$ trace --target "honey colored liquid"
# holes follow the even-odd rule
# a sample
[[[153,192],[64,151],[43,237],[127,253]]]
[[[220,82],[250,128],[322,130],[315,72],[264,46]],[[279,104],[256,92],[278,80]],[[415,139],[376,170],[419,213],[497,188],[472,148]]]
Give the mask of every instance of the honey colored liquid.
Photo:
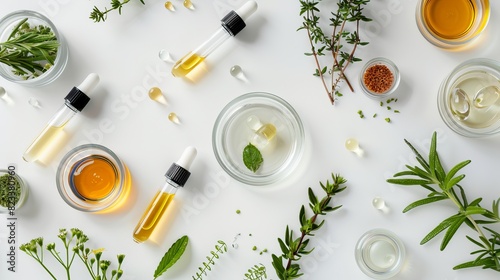
[[[193,69],[205,60],[205,57],[203,57],[195,53],[189,53],[181,59],[173,66],[172,73],[175,77],[184,77],[190,73]]]
[[[140,243],[146,241],[150,236],[153,232],[161,218],[173,200],[175,194],[168,193],[161,191],[159,191],[149,205],[135,229],[133,235],[134,241]]]
[[[475,0],[426,0],[423,7],[423,17],[430,30],[438,36],[444,39],[451,40],[461,38],[468,33],[476,20],[482,20],[476,18],[478,13],[478,8]],[[484,21],[481,25],[485,25]]]
[[[275,136],[276,134],[276,127],[272,124],[266,124],[259,128],[256,133],[263,135],[268,141],[272,140]]]
[[[107,159],[101,156],[94,155],[85,158],[75,164],[74,168],[75,168],[71,182],[72,187],[79,195],[81,197],[87,200],[98,201],[106,198],[113,190],[117,184],[117,171],[112,163]]]

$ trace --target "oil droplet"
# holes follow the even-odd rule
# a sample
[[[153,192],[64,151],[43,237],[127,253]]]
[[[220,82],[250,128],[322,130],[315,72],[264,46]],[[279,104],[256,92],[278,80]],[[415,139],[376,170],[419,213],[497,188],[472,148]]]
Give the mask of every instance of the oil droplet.
[[[168,119],[172,122],[178,124],[180,123],[180,121],[176,113],[172,112],[170,114],[169,112]]]
[[[0,98],[4,98],[2,97],[6,96],[6,90],[2,87],[0,87]]]
[[[356,154],[361,157],[363,155],[364,151],[361,149],[357,140],[353,138],[348,138],[345,143],[345,147],[347,150],[352,152]]]
[[[247,81],[247,79],[242,69],[239,65],[235,65],[230,68],[230,72],[231,76],[232,76],[238,79],[243,81]]]
[[[160,88],[156,87],[152,87],[149,91],[149,93],[148,94],[151,100],[164,104],[166,104],[166,100]]]
[[[495,104],[500,97],[500,89],[496,86],[488,86],[483,88],[478,91],[473,99],[474,103],[474,106],[481,109],[490,107]]]
[[[470,101],[468,96],[465,91],[459,88],[455,88],[452,93],[450,97],[450,105],[452,113],[460,120],[465,120],[469,117],[470,111]]]
[[[34,98],[30,97],[28,101],[28,103],[32,106],[36,108],[41,108],[41,106],[38,100]]]
[[[374,197],[372,201],[372,206],[376,209],[381,211],[385,213],[389,210],[385,202],[385,200],[379,197]]]
[[[166,1],[164,5],[166,9],[173,12],[174,10],[175,12],[175,8],[172,2],[170,1]]]
[[[194,10],[194,6],[191,1],[192,0],[184,0],[183,4],[184,6],[185,7],[191,10]]]
[[[172,57],[169,52],[164,49],[163,49],[159,51],[159,58],[165,62],[171,63],[175,63],[175,61]]]

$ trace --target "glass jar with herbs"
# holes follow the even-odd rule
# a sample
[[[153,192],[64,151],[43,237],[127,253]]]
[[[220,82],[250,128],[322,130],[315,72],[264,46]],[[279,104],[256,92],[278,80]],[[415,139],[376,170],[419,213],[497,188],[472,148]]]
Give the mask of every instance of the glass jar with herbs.
[[[63,71],[67,63],[68,57],[68,49],[64,39],[50,20],[46,17],[38,12],[26,10],[19,10],[11,13],[0,19],[0,76],[9,81],[33,87],[45,85],[55,80]]]
[[[6,169],[0,169],[0,213],[14,213],[23,205],[26,200],[28,196],[29,191],[28,186],[24,180],[17,174],[15,168],[12,166],[10,166]]]

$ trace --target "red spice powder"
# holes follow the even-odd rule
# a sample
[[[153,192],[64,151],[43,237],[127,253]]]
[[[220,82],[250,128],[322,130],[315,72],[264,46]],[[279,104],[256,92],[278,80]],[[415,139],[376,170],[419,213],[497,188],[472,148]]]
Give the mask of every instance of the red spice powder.
[[[388,91],[392,86],[394,82],[394,76],[390,69],[386,65],[382,64],[376,64],[367,68],[363,76],[363,82],[367,89],[373,92],[378,94],[382,94]]]

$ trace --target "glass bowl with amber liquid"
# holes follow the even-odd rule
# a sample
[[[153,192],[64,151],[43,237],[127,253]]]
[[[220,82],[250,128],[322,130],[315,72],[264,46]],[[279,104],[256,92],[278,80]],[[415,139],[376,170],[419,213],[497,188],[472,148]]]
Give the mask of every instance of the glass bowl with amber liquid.
[[[58,168],[56,178],[57,187],[60,194],[64,201],[70,206],[78,210],[86,212],[101,212],[114,210],[123,204],[130,190],[130,175],[128,170],[124,163],[109,149],[101,145],[93,144],[86,144],[77,147],[66,154],[61,161]]]
[[[416,19],[419,30],[422,34],[429,42],[439,47],[447,49],[455,49],[464,48],[470,46],[473,41],[475,41],[485,28],[488,22],[490,14],[490,9],[489,0],[419,0],[417,4],[416,13]]]
[[[480,137],[495,134],[500,132],[500,62],[490,59],[480,58],[476,58],[464,62],[457,66],[444,80],[439,88],[438,97],[438,107],[440,115],[447,126],[457,133],[469,137]]]

